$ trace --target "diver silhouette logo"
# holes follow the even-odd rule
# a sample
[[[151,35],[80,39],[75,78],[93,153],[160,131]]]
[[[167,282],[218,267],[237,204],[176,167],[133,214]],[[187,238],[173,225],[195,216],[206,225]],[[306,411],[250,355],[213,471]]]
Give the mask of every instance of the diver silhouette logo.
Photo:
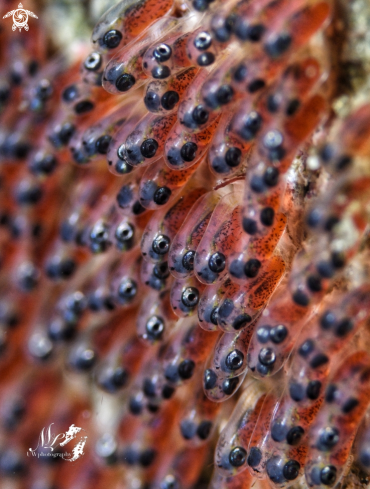
[[[23,9],[23,4],[19,2],[18,9],[10,11],[10,12],[3,16],[4,19],[13,16],[13,23],[12,30],[15,31],[18,27],[20,32],[23,27],[27,32],[29,30],[28,21],[28,16],[34,17],[34,18],[38,19],[38,17],[32,12],[28,10]]]

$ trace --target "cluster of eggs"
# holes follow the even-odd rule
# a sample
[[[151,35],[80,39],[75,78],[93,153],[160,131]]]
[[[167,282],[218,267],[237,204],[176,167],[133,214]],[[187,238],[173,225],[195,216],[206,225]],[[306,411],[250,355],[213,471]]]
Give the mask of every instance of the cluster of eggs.
[[[169,0],[123,0],[106,12],[93,30],[91,47],[72,64],[60,56],[48,57],[42,25],[32,24],[33,33],[0,29],[0,147],[1,177],[0,360],[4,374],[0,382],[0,471],[5,479],[15,478],[14,487],[50,488],[103,487],[186,489],[209,482],[212,489],[247,489],[253,485],[281,488],[296,484],[331,488],[356,469],[360,482],[370,471],[370,427],[367,411],[370,400],[370,364],[368,327],[370,314],[368,215],[370,198],[370,104],[357,104],[345,118],[337,118],[330,107],[337,90],[335,62],[330,56],[336,6],[329,0],[245,0],[176,2]],[[41,430],[52,423],[59,434],[73,424],[84,427],[82,456],[67,465],[59,456],[60,464],[44,464],[40,446],[27,458],[29,447],[35,447]]]

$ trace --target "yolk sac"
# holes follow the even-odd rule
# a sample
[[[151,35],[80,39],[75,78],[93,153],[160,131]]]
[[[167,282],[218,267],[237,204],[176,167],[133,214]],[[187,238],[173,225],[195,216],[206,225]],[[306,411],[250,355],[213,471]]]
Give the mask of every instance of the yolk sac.
[[[156,192],[158,189],[158,187],[155,181],[151,180],[146,180],[148,181],[145,181],[141,189],[140,190],[140,200],[146,202],[150,202],[154,200],[154,196]]]
[[[240,279],[244,277],[244,265],[243,261],[239,260],[233,260],[230,264],[229,269],[229,273],[233,276]]]
[[[230,299],[225,299],[221,305],[217,310],[218,318],[224,318],[222,319],[229,317],[232,312],[234,309],[234,304],[232,300]]]
[[[250,187],[253,192],[258,193],[263,193],[266,189],[265,184],[262,177],[261,177],[257,175],[252,175],[250,182]]]
[[[162,339],[161,338],[164,331],[164,322],[162,318],[154,315],[154,316],[150,317],[147,322],[146,325],[146,331],[148,335],[149,339],[156,340]]]
[[[169,237],[165,235],[159,234],[153,241],[152,247],[153,251],[159,255],[164,255],[169,251],[170,245],[170,239]]]
[[[256,447],[251,447],[251,449],[250,449],[247,461],[248,465],[253,468],[258,466],[260,463],[262,459],[262,453],[260,449]]]
[[[290,396],[295,402],[299,402],[304,399],[305,395],[305,390],[303,385],[295,382],[290,384],[289,388],[289,392]]]
[[[183,420],[180,425],[180,430],[182,435],[184,439],[188,440],[192,439],[196,435],[197,427],[195,423],[189,420]]]
[[[258,341],[264,345],[266,343],[270,340],[270,333],[271,329],[270,326],[260,326],[257,330],[257,337]]]
[[[211,160],[211,165],[213,169],[216,173],[220,173],[220,174],[224,173],[228,173],[230,169],[226,163],[225,160],[225,158],[221,156],[217,156]]]
[[[169,149],[166,156],[170,164],[174,166],[179,166],[183,165],[183,158],[181,157],[180,150],[174,147],[173,147]]]
[[[157,93],[150,91],[146,93],[144,100],[145,105],[149,111],[151,111],[156,112],[159,108],[161,104],[161,99],[160,97]]]
[[[275,421],[272,426],[271,429],[271,436],[273,440],[277,442],[281,442],[286,439],[288,432],[288,427],[284,424],[278,421]]]
[[[217,377],[216,373],[212,370],[211,369],[207,369],[204,373],[204,388],[207,390],[214,388],[217,382]]]
[[[199,299],[199,290],[194,287],[187,287],[183,292],[181,296],[181,300],[183,304],[187,307],[191,308],[195,307],[198,303]]]

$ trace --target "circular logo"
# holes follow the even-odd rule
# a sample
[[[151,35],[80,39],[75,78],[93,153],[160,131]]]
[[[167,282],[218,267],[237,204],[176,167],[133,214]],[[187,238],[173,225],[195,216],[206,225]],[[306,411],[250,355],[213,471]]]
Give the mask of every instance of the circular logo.
[[[21,3],[18,5],[18,9],[9,12],[5,15],[3,17],[4,19],[9,17],[12,16],[13,18],[13,23],[12,30],[14,31],[18,28],[20,32],[23,27],[27,32],[29,29],[28,22],[28,18],[29,16],[33,17],[37,19],[38,17],[32,12],[24,9],[22,4]]]

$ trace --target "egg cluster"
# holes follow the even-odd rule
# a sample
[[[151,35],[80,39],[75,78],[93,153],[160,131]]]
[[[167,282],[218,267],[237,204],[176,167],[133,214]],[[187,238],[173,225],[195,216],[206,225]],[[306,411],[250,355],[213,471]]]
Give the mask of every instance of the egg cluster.
[[[91,45],[71,61],[47,54],[43,26],[32,24],[32,33],[0,29],[0,258],[0,358],[3,374],[0,384],[0,473],[18,489],[79,488],[184,489],[210,484],[211,489],[248,489],[252,487],[332,487],[356,472],[358,484],[370,473],[370,424],[367,411],[370,400],[370,284],[369,280],[370,104],[356,103],[345,117],[337,117],[331,106],[338,93],[338,69],[333,52],[338,10],[335,0],[188,0],[123,0],[106,12],[93,30]],[[83,427],[87,436],[83,457],[72,463],[49,463],[26,452],[37,445],[41,428],[54,424],[54,435],[74,424]]]

